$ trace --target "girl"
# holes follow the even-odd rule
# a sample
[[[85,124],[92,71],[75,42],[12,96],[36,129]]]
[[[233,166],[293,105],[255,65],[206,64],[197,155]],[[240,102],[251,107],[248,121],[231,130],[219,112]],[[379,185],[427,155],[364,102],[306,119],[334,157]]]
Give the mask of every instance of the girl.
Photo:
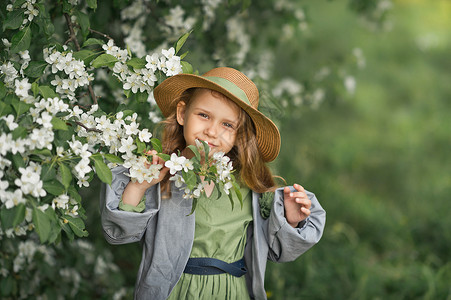
[[[265,163],[276,159],[280,148],[280,134],[274,123],[257,110],[259,97],[257,88],[251,80],[235,69],[222,67],[211,70],[203,75],[181,74],[166,79],[153,91],[156,101],[166,119],[164,123],[163,142],[164,151],[168,154],[179,151],[186,157],[192,157],[193,153],[187,146],[195,144],[196,139],[207,141],[212,153],[222,151],[230,157],[241,186],[243,198],[243,207],[236,206],[233,210],[225,192],[219,199],[211,183],[205,185],[206,196],[201,196],[194,213],[190,215],[192,201],[182,198],[183,193],[168,180],[168,168],[164,167],[158,179],[141,183],[129,181],[124,167],[113,168],[113,183],[103,188],[101,214],[105,237],[112,245],[141,241],[143,248],[142,257],[135,289],[135,299],[267,299],[264,287],[264,276],[267,259],[278,262],[293,261],[320,240],[325,222],[325,213],[314,195],[296,183],[291,187],[277,188],[270,171]],[[265,214],[261,195],[265,192],[274,192],[269,214]],[[152,164],[163,163],[155,154]]]

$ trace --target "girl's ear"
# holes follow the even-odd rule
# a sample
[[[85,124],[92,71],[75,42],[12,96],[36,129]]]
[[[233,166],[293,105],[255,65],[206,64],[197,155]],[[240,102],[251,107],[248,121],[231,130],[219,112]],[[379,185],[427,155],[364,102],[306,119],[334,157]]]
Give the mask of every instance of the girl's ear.
[[[182,101],[179,101],[177,105],[176,112],[177,116],[176,114],[178,124],[182,126],[184,125],[184,121],[186,108],[186,103]]]

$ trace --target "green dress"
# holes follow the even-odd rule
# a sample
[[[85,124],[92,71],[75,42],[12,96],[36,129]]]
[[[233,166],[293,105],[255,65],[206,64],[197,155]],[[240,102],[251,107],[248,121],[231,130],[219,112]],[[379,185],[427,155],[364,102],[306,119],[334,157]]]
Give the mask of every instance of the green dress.
[[[229,263],[236,261],[243,258],[246,241],[246,235],[247,227],[252,220],[252,194],[248,188],[242,188],[241,192],[243,196],[243,208],[241,209],[238,199],[234,201],[234,209],[232,210],[230,201],[224,192],[218,200],[216,188],[210,197],[203,196],[199,198],[195,213],[195,235],[190,257],[209,257],[219,259]],[[244,299],[249,299],[249,293],[246,285],[245,276],[236,277],[227,273],[212,275],[198,275],[183,273],[180,279],[170,295],[168,299]]]

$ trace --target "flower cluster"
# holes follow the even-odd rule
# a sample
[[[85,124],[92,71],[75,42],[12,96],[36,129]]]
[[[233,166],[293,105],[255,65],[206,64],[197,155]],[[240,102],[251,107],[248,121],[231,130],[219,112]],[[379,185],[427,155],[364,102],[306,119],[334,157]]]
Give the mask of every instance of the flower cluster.
[[[25,17],[22,22],[22,28],[29,22],[31,22],[34,18],[34,17],[38,16],[39,12],[35,5],[36,4],[36,0],[26,0],[21,6],[22,9],[25,9],[24,14]],[[13,11],[13,4],[8,4],[6,7],[7,11]]]
[[[56,78],[49,83],[56,87],[56,92],[61,95],[62,98],[67,98],[73,101],[75,100],[75,91],[78,87],[87,86],[93,78],[86,70],[84,62],[73,57],[73,52],[69,50],[65,44],[63,47],[63,52],[58,51],[55,47],[44,49],[43,53],[45,61],[51,66],[51,70],[53,74],[59,73],[54,77]],[[60,78],[58,74],[62,74]]]
[[[210,150],[209,145],[196,139],[196,146],[188,146],[195,154],[193,158],[189,159],[183,156],[179,156],[174,153],[171,155],[170,159],[165,162],[165,166],[169,169],[169,173],[172,175],[169,180],[174,181],[175,187],[182,188],[185,184],[183,198],[188,199],[198,199],[205,191],[205,184],[211,180],[221,187],[227,195],[230,195],[230,189],[234,187],[233,166],[229,158],[222,152],[216,152],[209,156]],[[193,172],[196,176],[190,176]],[[205,179],[201,180],[201,175]],[[193,209],[196,207],[193,203]]]
[[[21,177],[16,179],[14,182],[16,186],[20,187],[21,191],[25,194],[30,194],[35,197],[43,197],[46,195],[46,191],[43,188],[43,183],[40,177],[41,171],[41,166],[36,163],[31,161],[26,168],[19,168],[19,172],[21,173]],[[17,195],[19,198],[16,199],[14,203],[16,205],[19,203],[23,203],[25,202],[21,195]]]
[[[5,86],[10,88],[14,87],[15,81],[16,78],[19,77],[18,72],[15,68],[12,62],[8,61],[8,62],[2,64],[0,68],[0,75],[4,75],[3,79]]]
[[[130,58],[128,51],[115,46],[113,40],[109,40],[107,44],[103,45],[103,48],[107,54],[114,56],[119,61],[115,63],[113,69],[114,75],[122,82],[124,90],[128,90],[134,93],[141,92],[146,92],[150,93],[157,80],[156,72],[159,71],[163,72],[167,76],[172,76],[182,72],[180,57],[175,55],[175,49],[173,48],[161,51],[162,55],[155,53],[151,55],[146,55],[145,59],[147,63],[141,68],[134,68],[133,72],[126,63]]]

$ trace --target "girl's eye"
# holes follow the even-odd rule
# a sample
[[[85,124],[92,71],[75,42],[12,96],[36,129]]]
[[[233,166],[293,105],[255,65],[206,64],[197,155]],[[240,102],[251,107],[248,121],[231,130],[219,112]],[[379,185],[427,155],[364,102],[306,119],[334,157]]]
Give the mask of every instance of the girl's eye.
[[[199,113],[198,115],[203,118],[208,118],[208,115],[204,113]]]
[[[233,129],[234,128],[232,124],[225,122],[224,121],[223,125],[228,128]]]

